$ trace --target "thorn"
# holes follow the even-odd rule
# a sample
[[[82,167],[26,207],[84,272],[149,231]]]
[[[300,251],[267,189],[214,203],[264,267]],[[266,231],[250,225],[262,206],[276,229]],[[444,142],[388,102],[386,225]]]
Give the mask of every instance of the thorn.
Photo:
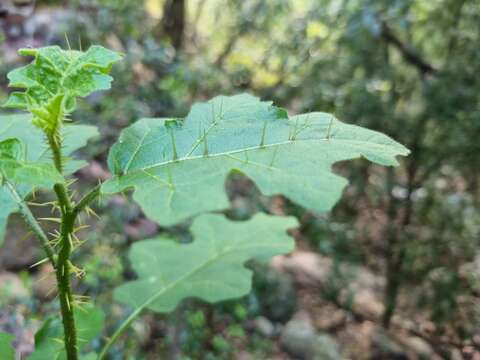
[[[79,226],[84,226],[84,218],[83,213],[81,213],[77,215],[77,222],[81,225]]]
[[[70,268],[75,274],[79,279],[83,278],[86,274],[85,270],[75,266],[69,260],[68,264],[69,263]]]
[[[274,150],[271,161],[269,166],[272,167],[273,167],[274,161],[275,161],[278,150],[279,147],[277,146],[273,148],[275,149]]]
[[[45,258],[33,264],[28,268],[31,269],[45,263],[49,261],[49,259],[47,258]]]
[[[175,187],[173,183],[173,180],[171,172],[170,166],[167,166],[167,170],[168,182],[171,189],[175,189]]]
[[[62,345],[64,345],[64,341],[62,339],[58,338],[49,338],[51,339],[56,342],[57,342]]]
[[[52,287],[46,294],[46,298],[49,298],[52,293],[56,290],[56,287]],[[56,298],[58,297],[58,293],[55,297]]]
[[[100,216],[90,207],[88,205],[85,209],[85,211],[87,214],[87,215],[95,217],[99,220],[100,220]]]
[[[67,306],[70,312],[72,310],[70,302],[70,300],[66,294],[65,293],[65,298],[67,305]]]
[[[72,235],[74,234],[69,234],[67,237],[68,240],[72,249],[74,248],[74,240]]]
[[[204,152],[203,154],[206,158],[209,155],[208,148],[207,135],[204,129],[203,137],[204,147]]]
[[[66,184],[67,184],[68,188],[69,187],[78,181],[78,179],[76,178],[71,178],[73,179],[69,179]]]
[[[326,139],[329,140],[331,135],[331,130],[333,122],[334,116],[333,118],[333,114],[330,119],[330,121],[327,132],[327,136]]]
[[[77,309],[80,309],[85,312],[87,311],[84,309],[82,309],[82,305],[85,305],[89,303],[91,301],[87,300],[79,300],[75,299],[75,301]]]
[[[41,282],[45,280],[53,275],[54,275],[54,271],[52,271],[44,275],[36,281]],[[52,288],[55,290],[56,288],[57,287]]]
[[[90,225],[86,225],[88,224],[84,225],[81,225],[73,229],[73,233],[76,233],[82,230],[90,228]]]
[[[219,120],[223,118],[223,103],[224,99],[225,98],[221,97],[220,105],[219,116]]]
[[[32,235],[33,235],[32,231],[27,231],[29,232],[25,233],[19,241],[20,242],[22,242],[26,240]]]
[[[65,31],[64,35],[68,49],[71,50],[71,48],[67,33]]]
[[[172,145],[173,158],[171,159],[174,161],[178,159],[178,155],[177,152],[175,139],[173,134],[173,130],[170,129],[170,134]]]
[[[260,145],[260,147],[264,147],[265,143],[265,138],[267,125],[267,121],[265,121],[264,124],[262,131],[261,140],[259,147]]]
[[[294,129],[293,130],[293,134],[291,138],[292,141],[295,141],[298,133],[297,134],[298,124],[298,118],[296,118],[295,123]]]
[[[215,115],[214,102],[212,100],[211,104],[212,105],[211,107],[211,111],[212,123],[215,123],[216,119],[215,120]]]
[[[43,221],[49,221],[54,222],[60,224],[61,224],[61,219],[57,218],[38,218],[38,220]]]
[[[57,202],[36,203],[34,202],[28,202],[26,203],[30,206],[39,207],[45,207],[51,205],[52,205]]]

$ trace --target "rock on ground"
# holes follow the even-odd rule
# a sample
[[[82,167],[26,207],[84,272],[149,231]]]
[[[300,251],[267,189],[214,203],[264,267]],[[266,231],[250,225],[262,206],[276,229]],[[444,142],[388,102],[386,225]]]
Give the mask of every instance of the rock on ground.
[[[282,332],[280,341],[283,348],[291,355],[299,359],[312,360],[336,360],[342,358],[340,354],[338,344],[330,335],[323,333],[318,333],[314,328],[311,320],[309,316],[306,312],[300,311],[286,325]]]

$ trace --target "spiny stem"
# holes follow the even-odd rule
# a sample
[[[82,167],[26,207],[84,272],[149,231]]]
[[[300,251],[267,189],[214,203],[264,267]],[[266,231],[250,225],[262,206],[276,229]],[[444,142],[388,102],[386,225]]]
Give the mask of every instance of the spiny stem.
[[[61,151],[61,141],[59,140],[59,136],[54,134],[55,135],[52,135],[48,136],[48,143],[50,148],[52,152],[53,160],[55,166],[59,173],[62,174],[63,172],[63,163]]]
[[[99,184],[84,196],[76,205],[73,210],[74,214],[77,215],[87,208],[91,202],[92,203],[100,194],[101,184]]]
[[[72,250],[72,238],[76,217],[76,213],[74,213],[68,190],[64,183],[58,183],[53,186],[58,199],[58,204],[62,213],[60,235],[59,241],[60,245],[56,270],[57,285],[58,289],[64,332],[64,344],[68,360],[78,360],[77,333],[73,309],[74,307],[74,300],[71,287],[71,271],[70,258]],[[60,138],[54,135],[47,138],[53,155],[53,160],[58,172],[62,174],[63,170],[63,164]]]
[[[54,249],[50,246],[48,238],[25,202],[12,185],[7,181],[5,181],[5,185],[6,185],[11,195],[19,207],[20,212],[30,229],[35,235],[41,243],[42,246],[50,262],[55,269],[56,266]]]
[[[60,252],[59,250],[56,272],[57,281],[64,332],[65,347],[68,360],[78,360],[77,341],[77,336],[74,315],[73,311],[74,301],[71,288],[71,267],[69,259],[71,255],[72,247],[71,235],[73,231],[75,220],[75,216],[70,212],[66,212],[62,214],[62,220],[60,240]],[[62,204],[62,208],[67,208],[64,204]]]

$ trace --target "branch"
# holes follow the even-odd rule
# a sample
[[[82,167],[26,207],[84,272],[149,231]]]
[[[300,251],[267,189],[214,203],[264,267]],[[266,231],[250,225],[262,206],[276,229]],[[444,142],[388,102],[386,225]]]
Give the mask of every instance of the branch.
[[[86,194],[76,205],[73,209],[73,212],[75,216],[76,216],[88,207],[90,203],[96,199],[100,194],[101,184],[99,184]]]
[[[410,64],[416,67],[423,75],[430,74],[435,74],[439,71],[421,57],[409,46],[401,41],[392,31],[388,25],[385,21],[381,21],[381,35],[387,43],[395,47],[402,55],[405,60]]]
[[[55,254],[53,249],[50,245],[49,240],[47,236],[22,198],[18,193],[14,187],[7,181],[5,181],[6,186],[14,200],[15,200],[19,207],[19,211],[29,227],[32,232],[33,232],[40,242],[49,260],[55,269],[56,264],[55,259]]]
[[[244,35],[249,31],[255,30],[255,26],[253,21],[247,16],[240,16],[240,22],[237,26],[233,34],[228,41],[224,49],[217,58],[214,63],[218,67],[222,67],[225,60],[230,54],[239,40]],[[252,9],[252,15],[256,16],[261,9],[263,2],[259,0]]]
[[[98,357],[98,360],[103,360],[108,354],[111,348],[118,339],[123,333],[142,313],[145,308],[144,304],[131,313],[123,322],[109,339],[102,349]]]

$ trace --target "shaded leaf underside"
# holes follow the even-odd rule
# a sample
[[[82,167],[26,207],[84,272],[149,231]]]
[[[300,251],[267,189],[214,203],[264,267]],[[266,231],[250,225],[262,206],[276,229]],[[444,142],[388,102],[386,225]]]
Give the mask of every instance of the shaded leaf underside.
[[[284,218],[259,214],[247,222],[231,222],[221,215],[205,214],[198,217],[194,222],[191,229],[195,240],[189,244],[181,244],[162,238],[143,241],[134,244],[130,251],[129,258],[134,269],[138,275],[139,279],[122,285],[114,291],[115,299],[138,308],[148,308],[157,312],[164,313],[172,311],[183,298],[195,297],[211,303],[245,295],[251,290],[251,270],[244,267],[244,263],[253,258],[268,259],[275,255],[290,252],[294,245],[293,239],[287,235],[286,230],[297,226],[297,221],[293,218]]]

